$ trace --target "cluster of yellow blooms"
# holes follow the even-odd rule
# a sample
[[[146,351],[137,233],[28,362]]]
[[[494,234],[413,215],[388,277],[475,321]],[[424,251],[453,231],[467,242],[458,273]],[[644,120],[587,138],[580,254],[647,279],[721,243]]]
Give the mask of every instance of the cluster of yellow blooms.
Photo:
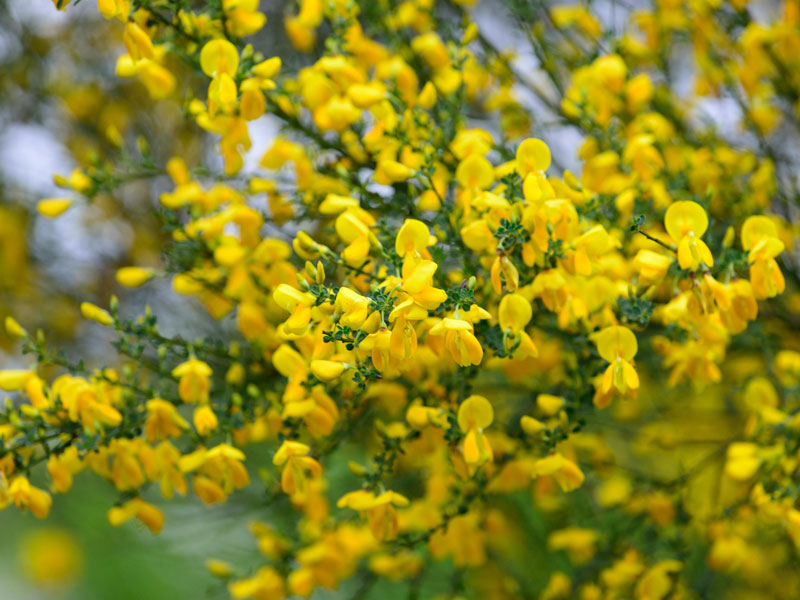
[[[559,99],[540,98],[559,118],[583,132],[580,176],[560,167],[547,143],[529,134],[538,117],[520,99],[519,87],[534,87],[469,19],[469,1],[379,3],[380,17],[358,2],[303,0],[284,28],[299,52],[315,50],[317,31],[329,31],[322,53],[292,74],[242,40],[267,25],[256,0],[222,0],[198,11],[172,0],[97,0],[100,13],[118,27],[125,53],[116,60],[117,76],[138,78],[154,101],[173,99],[192,123],[215,138],[222,172],[213,178],[176,155],[163,162],[171,186],[157,197],[171,236],[164,270],[130,265],[116,272],[120,286],[139,287],[158,277],[170,277],[174,292],[200,301],[214,319],[235,321],[236,339],[197,343],[161,334],[150,312],[133,321],[88,302],[80,306],[83,317],[115,331],[122,364],[94,371],[65,360],[9,316],[5,330],[38,359],[36,368],[0,371],[0,389],[15,394],[0,414],[0,508],[13,504],[43,518],[80,471],[91,470],[121,492],[107,519],[115,526],[136,518],[156,534],[166,525],[152,483],[164,498],[192,493],[211,506],[250,484],[257,463],[271,503],[287,502],[294,515],[251,525],[267,564],[248,574],[219,561],[208,562],[235,598],[305,597],[354,577],[409,581],[412,595],[434,562],[450,565],[454,585],[447,597],[654,600],[703,597],[717,581],[697,571],[699,565],[770,591],[769,573],[795,561],[800,547],[800,345],[775,346],[776,331],[759,319],[760,301],[770,303],[766,315],[797,325],[797,311],[777,300],[787,286],[781,266],[796,238],[776,175],[775,157],[691,129],[672,90],[649,75],[682,32],[689,31],[699,66],[698,92],[741,85],[746,119],[763,139],[781,119],[776,99],[800,93],[798,5],[787,0],[780,23],[741,23],[747,2],[657,2],[652,11],[631,13],[631,30],[603,51],[604,26],[586,7],[513,3]],[[671,421],[662,380],[737,402],[739,417],[705,463],[724,457],[715,500],[696,501],[686,490],[697,471],[626,470],[627,453],[659,466],[652,448],[674,448],[696,424]],[[286,126],[263,152],[258,171],[244,169],[254,123],[267,113]],[[102,191],[100,170],[86,167],[57,183],[89,198]],[[780,556],[759,555],[762,523],[786,544]],[[48,198],[38,204],[39,213],[54,218],[70,208],[73,198]],[[531,577],[518,559],[534,539],[543,571]],[[631,433],[622,454],[603,433],[617,426]],[[487,115],[487,123],[470,123],[469,110]],[[651,423],[630,425],[650,410]],[[334,466],[351,458],[348,475]],[[799,100],[786,117],[797,119]],[[796,566],[788,579],[800,586]]]

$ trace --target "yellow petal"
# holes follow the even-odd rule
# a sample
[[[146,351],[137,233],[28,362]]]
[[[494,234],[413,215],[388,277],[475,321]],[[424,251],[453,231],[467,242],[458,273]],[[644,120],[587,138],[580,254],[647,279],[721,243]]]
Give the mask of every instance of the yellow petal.
[[[521,331],[530,321],[532,317],[532,310],[531,303],[524,296],[515,293],[505,295],[501,301],[498,315],[500,327],[504,330],[510,328],[514,331]]]
[[[339,362],[327,360],[313,360],[310,365],[312,373],[319,379],[326,382],[332,381],[338,378],[345,370],[345,365]]]
[[[679,201],[670,205],[665,214],[665,228],[674,241],[679,242],[683,237],[691,232],[698,238],[704,234],[708,226],[708,218],[705,211],[698,203],[691,201]]]
[[[551,160],[551,154],[547,144],[540,139],[530,138],[523,141],[517,148],[516,157],[517,171],[523,179],[532,171],[545,171],[550,166]]]
[[[473,395],[464,400],[460,406],[458,412],[458,422],[459,426],[463,432],[467,432],[471,429],[483,429],[491,425],[494,417],[493,409],[491,404],[486,398],[477,395]]]
[[[206,75],[210,77],[224,73],[232,76],[236,74],[239,62],[239,56],[236,47],[231,43],[224,39],[215,39],[206,43],[201,51],[200,60],[201,68]]]
[[[487,189],[494,181],[494,170],[490,162],[482,156],[474,154],[469,156],[460,163],[456,171],[456,179],[463,188],[474,189]]]
[[[614,362],[619,354],[624,360],[630,360],[636,355],[638,348],[636,337],[631,330],[623,326],[611,326],[593,334],[590,337],[597,346],[598,352],[602,358],[609,362]]]
[[[59,216],[62,214],[72,205],[73,201],[68,198],[48,198],[38,202],[37,207],[37,211],[41,214],[50,218],[54,218]]]

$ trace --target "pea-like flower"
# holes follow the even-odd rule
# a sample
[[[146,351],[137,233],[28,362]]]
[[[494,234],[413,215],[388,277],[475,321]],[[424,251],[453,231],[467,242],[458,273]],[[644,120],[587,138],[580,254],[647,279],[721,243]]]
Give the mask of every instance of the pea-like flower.
[[[597,346],[598,352],[603,359],[610,363],[603,375],[598,391],[602,396],[602,400],[596,399],[595,403],[600,408],[606,407],[610,400],[609,393],[614,390],[622,395],[628,395],[636,392],[639,387],[639,377],[631,362],[638,351],[638,344],[635,336],[631,330],[623,326],[611,326],[593,334],[591,338]]]
[[[714,263],[713,257],[708,247],[701,238],[708,228],[708,218],[703,208],[694,201],[679,201],[670,205],[665,214],[665,226],[668,233],[678,246],[678,261],[681,268],[696,271],[702,262],[708,267],[712,267]]]
[[[456,363],[463,367],[480,364],[483,357],[483,349],[473,332],[473,325],[468,321],[456,318],[445,318],[430,329],[430,335],[445,335],[445,345],[450,355]]]
[[[472,473],[480,465],[493,460],[493,452],[488,440],[482,431],[491,425],[494,419],[494,413],[492,405],[485,397],[474,395],[464,400],[459,407],[457,417],[458,425],[462,432],[466,434],[463,442],[462,451],[464,459]]]

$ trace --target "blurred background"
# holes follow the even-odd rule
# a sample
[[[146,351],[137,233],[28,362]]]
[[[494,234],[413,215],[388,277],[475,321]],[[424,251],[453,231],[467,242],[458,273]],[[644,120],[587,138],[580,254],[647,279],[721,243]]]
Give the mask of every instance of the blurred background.
[[[210,319],[202,305],[172,292],[168,281],[155,281],[144,291],[122,289],[113,278],[117,268],[128,265],[161,266],[159,251],[166,237],[154,213],[159,194],[170,187],[169,178],[143,164],[163,165],[171,155],[180,154],[190,163],[217,168],[208,138],[184,122],[176,100],[151,101],[141,84],[114,76],[116,58],[123,53],[120,23],[104,21],[91,0],[57,11],[50,0],[0,0],[0,317],[12,315],[29,330],[44,329],[50,341],[66,350],[68,356],[85,356],[90,366],[103,367],[111,354],[106,331],[80,318],[79,303],[86,300],[107,306],[111,294],[119,295],[124,315],[140,314],[149,303],[166,333],[181,331],[186,337],[219,334],[227,327]],[[158,538],[134,522],[112,529],[105,515],[119,496],[100,479],[88,474],[76,479],[74,490],[57,501],[49,518],[43,522],[17,510],[0,511],[0,596],[3,600],[58,599],[127,599],[228,598],[224,585],[209,575],[203,563],[216,554],[245,567],[258,563],[258,552],[246,524],[257,515],[261,496],[255,484],[218,509],[206,509],[195,497],[162,503],[169,523]],[[130,177],[112,195],[100,193],[89,203],[79,201],[61,218],[52,220],[37,214],[35,208],[41,198],[68,195],[53,182],[55,173],[68,178],[75,169],[92,165],[102,172],[107,155],[121,157]],[[270,55],[289,45],[283,33],[281,3],[273,3],[269,23],[261,35],[262,51]],[[0,368],[30,367],[20,348],[0,332]],[[263,152],[278,126],[267,117],[251,130],[257,152]]]

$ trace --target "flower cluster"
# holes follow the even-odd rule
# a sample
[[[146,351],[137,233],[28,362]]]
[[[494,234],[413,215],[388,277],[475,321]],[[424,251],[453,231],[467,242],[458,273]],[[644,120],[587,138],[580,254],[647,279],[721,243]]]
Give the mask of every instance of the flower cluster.
[[[630,15],[629,29],[620,36],[587,7],[508,2],[551,86],[543,89],[484,33],[467,0],[384,3],[302,0],[283,26],[302,59],[286,61],[258,50],[267,21],[254,0],[190,3],[174,0],[99,0],[98,9],[119,36],[116,76],[140,81],[152,102],[167,102],[214,157],[210,166],[172,149],[159,159],[146,152],[145,176],[161,178],[153,199],[166,232],[161,265],[129,264],[115,273],[120,288],[145,288],[161,278],[220,323],[217,336],[202,341],[166,334],[153,312],[127,319],[115,295],[105,308],[86,301],[79,313],[113,335],[118,360],[95,370],[56,351],[45,332],[31,334],[10,315],[5,329],[36,362],[28,369],[0,370],[0,389],[12,394],[0,414],[0,509],[12,504],[42,519],[80,473],[92,471],[120,493],[107,518],[116,527],[136,518],[155,534],[168,526],[159,505],[177,492],[215,506],[260,479],[269,505],[251,529],[266,563],[253,573],[213,560],[208,570],[226,581],[232,598],[304,597],[358,577],[365,592],[378,580],[407,581],[410,599],[426,584],[445,597],[639,599],[736,596],[730,581],[781,599],[770,571],[787,570],[796,584],[800,529],[800,353],[796,352],[797,300],[783,300],[798,282],[794,251],[798,197],[777,174],[779,158],[766,138],[782,117],[798,122],[798,9],[787,1],[783,20],[770,25],[755,22],[745,2],[659,3]],[[696,124],[670,83],[669,55],[684,30],[692,39],[699,93],[732,91],[756,145]],[[37,211],[49,219],[125,185],[124,173],[115,173],[114,150],[107,165],[85,166],[56,181],[72,195],[40,201]],[[543,111],[582,135],[573,171],[539,131]],[[266,147],[256,147],[254,133],[267,116],[284,126]],[[526,574],[532,546],[543,571]],[[768,542],[782,545],[768,558],[758,548]],[[453,581],[446,592],[434,580]]]

